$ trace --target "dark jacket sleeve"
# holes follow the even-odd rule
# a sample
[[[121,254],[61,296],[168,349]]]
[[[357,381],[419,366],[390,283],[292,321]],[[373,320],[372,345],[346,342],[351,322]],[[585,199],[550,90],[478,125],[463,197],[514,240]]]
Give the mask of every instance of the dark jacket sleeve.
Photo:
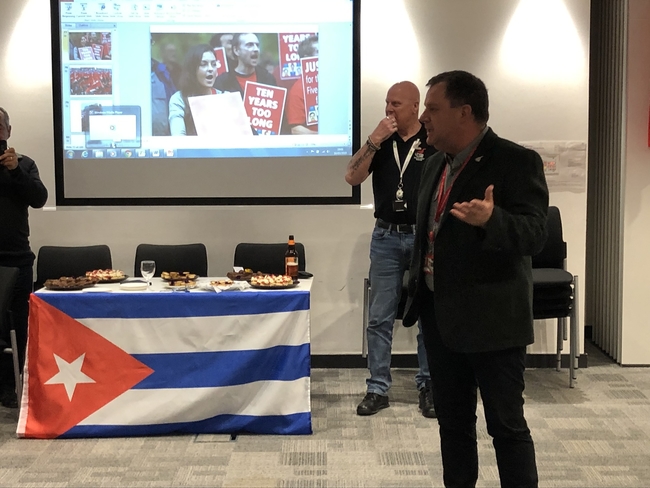
[[[48,196],[48,191],[40,179],[38,169],[34,161],[30,158],[24,155],[20,157],[19,165],[13,170],[9,170],[10,180],[15,187],[20,190],[16,193],[23,199],[24,203],[34,208],[42,208],[46,203]]]
[[[546,210],[548,206],[548,190],[541,157],[534,151],[507,143],[504,153],[495,155],[511,161],[501,186],[508,190],[501,193],[495,186],[499,202],[495,207],[491,217],[484,228],[483,250],[522,256],[532,256],[541,251],[546,240]]]

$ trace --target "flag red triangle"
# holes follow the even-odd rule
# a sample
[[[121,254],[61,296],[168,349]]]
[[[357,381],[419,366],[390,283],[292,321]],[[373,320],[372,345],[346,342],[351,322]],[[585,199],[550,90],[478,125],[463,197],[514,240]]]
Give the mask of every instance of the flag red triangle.
[[[62,435],[81,421],[150,375],[153,370],[81,323],[32,294],[30,300],[28,359],[28,381],[25,386],[28,390],[27,415],[24,432],[25,437],[52,438]],[[55,355],[70,363],[84,355],[80,371],[95,382],[77,383],[70,399],[64,384],[45,384],[59,373]]]

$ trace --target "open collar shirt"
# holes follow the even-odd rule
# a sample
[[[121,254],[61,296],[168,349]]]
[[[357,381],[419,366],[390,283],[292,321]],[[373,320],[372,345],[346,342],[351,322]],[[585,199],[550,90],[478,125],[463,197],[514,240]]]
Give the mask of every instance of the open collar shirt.
[[[425,253],[423,265],[425,280],[428,287],[432,292],[434,288],[433,281],[433,269],[434,247],[435,237],[438,231],[438,224],[435,218],[438,204],[440,185],[440,180],[438,179],[429,210],[429,216],[427,220],[427,232],[428,240],[427,252]],[[452,185],[459,173],[465,162],[477,148],[488,130],[487,124],[473,141],[456,155],[445,154],[446,169],[447,173],[443,194]],[[442,215],[438,216],[441,220]]]

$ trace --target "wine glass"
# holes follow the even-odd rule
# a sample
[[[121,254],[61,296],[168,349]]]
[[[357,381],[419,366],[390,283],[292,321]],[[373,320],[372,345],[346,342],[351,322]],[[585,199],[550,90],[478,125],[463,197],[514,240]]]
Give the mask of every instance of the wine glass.
[[[149,288],[151,285],[151,279],[155,273],[156,265],[155,261],[151,260],[142,260],[140,267],[141,273],[147,282]]]

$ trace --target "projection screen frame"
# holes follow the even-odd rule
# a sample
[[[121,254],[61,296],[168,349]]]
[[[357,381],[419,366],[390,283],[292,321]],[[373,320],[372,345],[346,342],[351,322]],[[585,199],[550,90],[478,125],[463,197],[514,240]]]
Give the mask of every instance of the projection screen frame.
[[[349,195],[271,196],[175,196],[81,197],[66,196],[66,183],[65,166],[63,89],[62,78],[64,71],[60,9],[64,7],[60,0],[50,0],[52,63],[53,117],[55,185],[56,205],[61,207],[74,206],[122,206],[127,207],[150,206],[228,206],[281,205],[359,205],[361,201],[360,185],[349,187]],[[351,0],[353,13],[352,24],[352,81],[351,92],[352,112],[351,129],[352,141],[351,150],[353,155],[360,146],[360,0]],[[339,178],[344,179],[344,167]],[[325,159],[320,156],[312,159]],[[111,161],[106,158],[107,165]],[[155,164],[155,160],[150,161]]]

